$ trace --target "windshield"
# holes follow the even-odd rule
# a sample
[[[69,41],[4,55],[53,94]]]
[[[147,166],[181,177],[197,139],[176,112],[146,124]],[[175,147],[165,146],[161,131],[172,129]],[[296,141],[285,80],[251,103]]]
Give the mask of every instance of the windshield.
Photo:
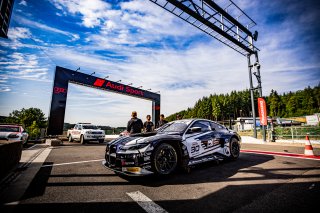
[[[167,124],[157,131],[159,132],[184,132],[186,129],[188,125],[186,122],[180,121],[174,121],[176,122],[172,122]]]
[[[83,125],[83,129],[98,129],[98,127],[94,125]]]
[[[0,131],[3,132],[19,132],[19,127],[4,126],[0,126]]]

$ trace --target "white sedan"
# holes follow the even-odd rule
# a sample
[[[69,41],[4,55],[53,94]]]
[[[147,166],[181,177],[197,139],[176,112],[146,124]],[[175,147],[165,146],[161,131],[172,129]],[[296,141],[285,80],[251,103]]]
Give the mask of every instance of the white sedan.
[[[3,124],[5,125],[0,125],[0,140],[15,141],[20,141],[23,143],[21,144],[26,144],[28,140],[28,134],[21,125],[7,124]]]

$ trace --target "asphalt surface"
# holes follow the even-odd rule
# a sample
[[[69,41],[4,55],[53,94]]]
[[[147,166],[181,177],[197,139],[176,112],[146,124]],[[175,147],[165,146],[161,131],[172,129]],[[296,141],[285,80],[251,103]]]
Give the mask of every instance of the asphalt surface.
[[[39,170],[19,200],[12,199],[1,205],[1,212],[42,212],[51,211],[60,212],[147,212],[127,194],[140,192],[162,209],[156,209],[152,212],[272,212],[304,212],[319,209],[318,201],[320,197],[320,161],[303,159],[246,153],[242,153],[237,161],[229,161],[218,164],[212,162],[195,167],[189,174],[179,171],[167,177],[148,176],[144,177],[129,177],[119,176],[102,166],[101,162],[104,156],[105,144],[94,143],[83,145],[65,142],[63,146],[49,147],[51,151]],[[243,144],[242,149],[273,151],[303,154],[304,148],[295,146]],[[313,150],[318,153],[319,149]],[[28,172],[28,168],[23,172]],[[22,173],[20,178],[24,178]]]

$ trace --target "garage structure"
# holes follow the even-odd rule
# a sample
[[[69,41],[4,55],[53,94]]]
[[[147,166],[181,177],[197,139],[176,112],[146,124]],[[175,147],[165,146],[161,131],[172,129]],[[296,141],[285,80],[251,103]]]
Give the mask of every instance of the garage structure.
[[[68,87],[69,83],[72,83],[98,89],[130,96],[138,98],[152,101],[152,120],[155,124],[159,120],[160,114],[160,94],[127,85],[101,78],[91,75],[72,70],[57,66],[56,68],[53,87],[52,94],[51,104],[49,116],[48,123],[47,135],[62,135],[63,131],[64,120],[65,114],[67,97],[68,91]]]

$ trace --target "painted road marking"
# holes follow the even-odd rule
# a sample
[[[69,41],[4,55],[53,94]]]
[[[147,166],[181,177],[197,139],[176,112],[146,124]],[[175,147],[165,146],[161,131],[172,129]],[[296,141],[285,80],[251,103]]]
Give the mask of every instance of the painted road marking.
[[[279,156],[293,158],[305,159],[314,160],[320,160],[320,156],[308,156],[301,154],[288,153],[278,152],[263,151],[257,150],[241,150],[241,152],[245,153],[249,153],[265,155]]]
[[[143,208],[146,212],[151,213],[166,213],[168,212],[161,207],[155,203],[149,198],[139,191],[134,192],[126,193],[129,196]]]
[[[60,166],[74,164],[78,164],[92,162],[101,161],[105,159],[98,159],[96,160],[81,161],[76,162],[62,163],[58,164],[46,165],[41,166],[43,167],[47,167]]]

